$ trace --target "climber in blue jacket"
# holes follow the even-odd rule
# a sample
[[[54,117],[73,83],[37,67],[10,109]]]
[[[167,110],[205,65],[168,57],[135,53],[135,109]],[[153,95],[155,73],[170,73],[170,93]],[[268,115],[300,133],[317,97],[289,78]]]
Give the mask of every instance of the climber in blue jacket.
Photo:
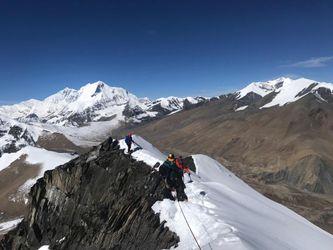
[[[131,131],[125,138],[125,142],[128,148],[128,153],[131,153],[131,149],[132,143],[134,143],[132,136],[133,134]]]

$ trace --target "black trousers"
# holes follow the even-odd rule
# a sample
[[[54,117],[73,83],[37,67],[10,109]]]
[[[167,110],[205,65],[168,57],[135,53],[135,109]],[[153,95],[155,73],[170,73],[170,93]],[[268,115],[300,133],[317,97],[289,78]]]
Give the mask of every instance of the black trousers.
[[[130,153],[132,143],[130,142],[131,143],[126,143],[128,148],[128,153]]]

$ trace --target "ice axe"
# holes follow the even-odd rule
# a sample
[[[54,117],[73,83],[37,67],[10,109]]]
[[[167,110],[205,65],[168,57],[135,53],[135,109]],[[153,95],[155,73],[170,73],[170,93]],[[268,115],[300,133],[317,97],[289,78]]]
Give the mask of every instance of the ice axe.
[[[191,180],[187,183],[192,183],[193,181],[191,177],[191,174],[189,172],[188,175],[190,179]]]
[[[142,149],[142,146],[138,144],[138,143],[133,140],[132,140],[134,144],[135,144],[140,148]]]

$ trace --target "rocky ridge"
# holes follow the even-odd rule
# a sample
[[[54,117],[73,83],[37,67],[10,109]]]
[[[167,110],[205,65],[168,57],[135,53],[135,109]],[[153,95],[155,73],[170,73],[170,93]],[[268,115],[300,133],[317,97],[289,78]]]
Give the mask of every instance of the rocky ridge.
[[[49,245],[53,249],[161,249],[176,246],[179,239],[177,235],[169,230],[150,207],[158,200],[162,200],[169,195],[160,176],[144,163],[134,161],[120,149],[116,140],[110,145],[109,140],[91,151],[51,171],[46,171],[43,178],[39,179],[30,192],[31,201],[28,216],[13,230],[8,233],[1,242],[0,249],[37,249],[43,245]]]

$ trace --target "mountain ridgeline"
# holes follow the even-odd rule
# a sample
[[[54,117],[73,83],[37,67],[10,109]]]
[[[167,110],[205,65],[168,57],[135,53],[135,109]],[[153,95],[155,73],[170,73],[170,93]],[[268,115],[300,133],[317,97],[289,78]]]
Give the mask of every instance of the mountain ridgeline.
[[[42,100],[37,100],[33,99],[13,105],[7,106],[0,106],[0,154],[15,152],[27,145],[36,146],[40,136],[46,132],[64,134],[68,137],[72,136],[74,131],[69,128],[82,128],[82,136],[86,137],[87,132],[83,129],[92,123],[97,124],[95,130],[100,130],[100,123],[105,129],[98,139],[94,138],[89,138],[85,141],[96,141],[95,145],[101,142],[101,138],[105,138],[110,130],[124,123],[129,124],[136,124],[146,121],[150,121],[181,110],[190,108],[204,103],[208,99],[201,97],[189,97],[185,98],[173,97],[162,98],[152,101],[147,98],[139,98],[122,88],[109,86],[103,82],[99,81],[95,83],[90,83],[82,87],[78,90],[67,88]]]
[[[166,152],[174,152],[184,155],[202,153],[209,155],[221,162],[248,183],[265,195],[285,205],[301,214],[316,224],[333,233],[333,143],[333,85],[304,79],[293,80],[284,78],[280,78],[269,82],[253,83],[238,92],[217,97],[199,107],[181,112],[155,121],[131,128],[137,133],[143,136]],[[117,133],[122,134],[124,130],[120,128]]]
[[[67,88],[41,101],[31,100],[14,105],[0,107],[0,159],[7,164],[4,168],[10,165],[13,151],[19,156],[28,147],[72,154],[83,153],[81,157],[71,163],[77,168],[91,169],[84,164],[84,157],[88,157],[87,151],[100,143],[111,134],[119,137],[131,131],[143,136],[165,152],[173,152],[180,155],[206,154],[221,162],[257,190],[268,197],[292,209],[325,230],[333,233],[333,145],[333,84],[302,78],[295,80],[284,77],[265,82],[254,82],[236,92],[211,98],[195,97],[180,98],[176,97],[161,98],[153,101],[146,98],[138,98],[124,89],[109,86],[102,82],[88,84],[77,90]],[[52,174],[59,172],[60,179],[69,178],[67,185],[71,185],[76,182],[59,168],[53,172],[47,172],[43,181],[39,181],[33,190],[39,190],[38,185],[46,192],[49,183],[57,178]],[[22,213],[0,218],[0,222],[21,217]],[[30,244],[48,243],[56,245],[54,241],[43,239]],[[6,201],[16,195],[8,192],[2,196]],[[26,235],[32,234],[24,224],[20,227]],[[27,165],[31,160],[29,155],[24,155]],[[44,225],[40,231],[50,230]],[[76,184],[70,190],[80,187]],[[8,167],[8,171],[16,172]],[[47,200],[51,197],[42,196]],[[59,240],[58,234],[54,239]],[[35,160],[33,164],[40,163]],[[36,206],[42,205],[34,202]]]
[[[62,166],[58,167],[54,170],[45,172],[44,177],[38,180],[29,193],[31,201],[28,216],[12,231],[7,234],[1,242],[0,249],[37,249],[43,245],[50,245],[50,249],[163,249],[178,245],[179,237],[168,229],[151,208],[156,201],[165,198],[168,192],[159,174],[155,172],[143,162],[136,162],[119,149],[118,143],[115,139],[111,145],[109,140],[99,146]]]

